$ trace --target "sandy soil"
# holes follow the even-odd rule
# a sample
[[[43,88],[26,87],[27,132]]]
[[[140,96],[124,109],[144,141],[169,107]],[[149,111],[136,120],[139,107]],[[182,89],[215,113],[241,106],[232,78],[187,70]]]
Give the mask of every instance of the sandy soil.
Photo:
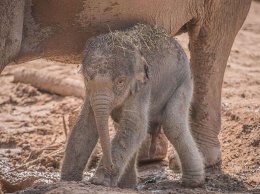
[[[128,193],[260,193],[260,3],[253,2],[249,15],[242,29],[235,40],[228,63],[224,79],[222,98],[222,129],[219,136],[222,147],[222,164],[207,170],[206,184],[202,187],[194,189],[182,187],[180,183],[181,174],[174,174],[168,167],[168,158],[160,162],[140,165],[139,185],[136,190],[121,190],[92,185],[86,181],[79,183],[74,182],[68,183],[59,183],[59,168],[63,153],[64,143],[66,139],[66,131],[64,125],[63,118],[68,125],[68,117],[71,110],[81,106],[82,100],[75,97],[63,97],[45,92],[27,84],[13,82],[15,70],[22,66],[14,66],[6,68],[0,78],[0,186],[0,192],[14,192],[33,186],[35,187],[18,193],[73,193]],[[77,66],[37,60],[22,65],[23,67],[39,69],[43,68],[61,78],[69,77],[79,79]],[[187,35],[177,37],[187,52]],[[85,172],[85,180],[92,176],[95,169],[93,168]]]

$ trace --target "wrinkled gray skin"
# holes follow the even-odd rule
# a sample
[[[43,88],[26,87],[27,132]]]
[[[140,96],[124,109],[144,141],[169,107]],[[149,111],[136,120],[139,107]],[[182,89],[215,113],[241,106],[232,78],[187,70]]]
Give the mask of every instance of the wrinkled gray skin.
[[[156,144],[158,136],[161,131],[161,124],[157,122],[153,123],[154,122],[150,122],[148,128],[148,132],[151,136],[151,143],[150,145],[148,154],[149,158],[153,159],[155,155],[157,147],[156,149]]]
[[[152,36],[151,39],[156,42],[154,48],[142,49],[141,53],[129,43],[122,44],[122,46],[111,49],[113,45],[109,44],[108,48],[99,41],[105,38],[98,37],[90,42],[87,47],[86,56],[83,61],[83,65],[82,72],[85,79],[86,92],[86,96],[83,108],[79,117],[73,128],[67,144],[64,161],[62,166],[61,175],[61,180],[81,180],[83,171],[91,153],[95,146],[99,137],[103,153],[103,157],[97,170],[92,180],[93,183],[108,186],[133,187],[137,184],[136,158],[138,151],[146,137],[149,123],[153,125],[161,124],[166,136],[175,148],[181,160],[183,173],[182,180],[185,185],[192,186],[196,186],[204,183],[204,173],[203,162],[189,129],[188,119],[190,102],[193,88],[191,72],[188,60],[184,52],[178,43],[173,38],[167,38],[157,42]],[[116,123],[118,123],[117,132],[110,145],[108,123],[109,114]],[[78,135],[75,131],[81,131],[81,136]],[[90,45],[100,45],[98,48]],[[128,49],[122,49],[123,46]],[[74,142],[78,142],[75,146]]]
[[[241,27],[246,17],[252,0],[163,0],[156,0],[152,1],[144,0],[117,0],[113,1],[101,0],[65,0],[0,0],[0,74],[6,65],[14,61],[19,63],[41,57],[63,62],[68,63],[80,63],[81,55],[85,42],[90,38],[101,33],[105,33],[111,30],[121,30],[131,26],[137,23],[144,23],[159,26],[165,28],[169,35],[173,36],[184,32],[188,32],[190,40],[189,46],[191,55],[191,66],[194,79],[194,91],[192,103],[192,108],[191,129],[201,152],[203,155],[206,167],[218,163],[221,159],[220,142],[219,144],[218,136],[221,126],[221,91],[224,72],[232,44],[238,31]]]

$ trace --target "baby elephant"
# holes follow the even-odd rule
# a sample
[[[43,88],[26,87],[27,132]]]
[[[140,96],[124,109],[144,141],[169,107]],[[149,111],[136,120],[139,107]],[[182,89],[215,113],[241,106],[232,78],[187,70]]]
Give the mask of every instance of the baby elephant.
[[[66,147],[65,156],[61,171],[61,180],[71,180],[75,181],[82,180],[83,170],[99,138],[103,152],[103,156],[91,183],[108,186],[133,187],[137,185],[137,174],[136,163],[139,149],[147,134],[148,125],[157,126],[162,126],[166,136],[175,148],[180,158],[183,173],[182,180],[185,185],[192,186],[198,186],[204,182],[204,169],[202,160],[195,142],[189,130],[189,107],[193,90],[192,77],[187,57],[178,43],[173,39],[167,36],[163,30],[153,27],[139,24],[126,31],[116,31],[90,39],[87,44],[83,61],[82,68],[86,90],[86,97],[80,114],[72,130]],[[110,141],[108,122],[109,115],[118,124],[117,131],[111,143]]]

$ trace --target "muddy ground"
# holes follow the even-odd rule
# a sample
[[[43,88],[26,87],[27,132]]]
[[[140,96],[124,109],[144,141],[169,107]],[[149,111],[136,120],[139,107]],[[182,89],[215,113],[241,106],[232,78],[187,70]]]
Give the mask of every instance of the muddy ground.
[[[81,106],[82,100],[75,97],[64,97],[46,92],[27,84],[13,82],[15,70],[22,66],[27,68],[42,69],[60,78],[70,77],[80,80],[78,72],[79,68],[75,65],[62,64],[40,60],[34,61],[18,66],[6,67],[0,78],[0,183],[1,187],[0,192],[14,192],[30,186],[35,186],[31,189],[20,193],[41,193],[49,191],[49,193],[92,193],[211,193],[260,193],[260,3],[253,2],[249,15],[242,29],[235,40],[228,63],[224,79],[222,98],[222,129],[219,137],[222,147],[222,164],[213,168],[207,169],[206,183],[200,188],[192,189],[182,187],[180,183],[180,174],[174,174],[168,167],[168,158],[162,161],[139,166],[139,184],[136,190],[124,190],[107,188],[90,184],[86,181],[79,183],[58,183],[60,165],[67,133],[69,132],[68,121],[69,114],[71,110]],[[178,38],[187,52],[187,36],[183,35]],[[85,181],[93,175],[94,167],[85,172]]]

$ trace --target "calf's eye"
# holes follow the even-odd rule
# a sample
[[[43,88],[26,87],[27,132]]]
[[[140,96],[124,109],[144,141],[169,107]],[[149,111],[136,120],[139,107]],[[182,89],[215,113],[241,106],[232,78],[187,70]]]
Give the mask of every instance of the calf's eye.
[[[119,77],[117,80],[117,87],[120,88],[121,88],[125,85],[126,79],[125,77]]]

